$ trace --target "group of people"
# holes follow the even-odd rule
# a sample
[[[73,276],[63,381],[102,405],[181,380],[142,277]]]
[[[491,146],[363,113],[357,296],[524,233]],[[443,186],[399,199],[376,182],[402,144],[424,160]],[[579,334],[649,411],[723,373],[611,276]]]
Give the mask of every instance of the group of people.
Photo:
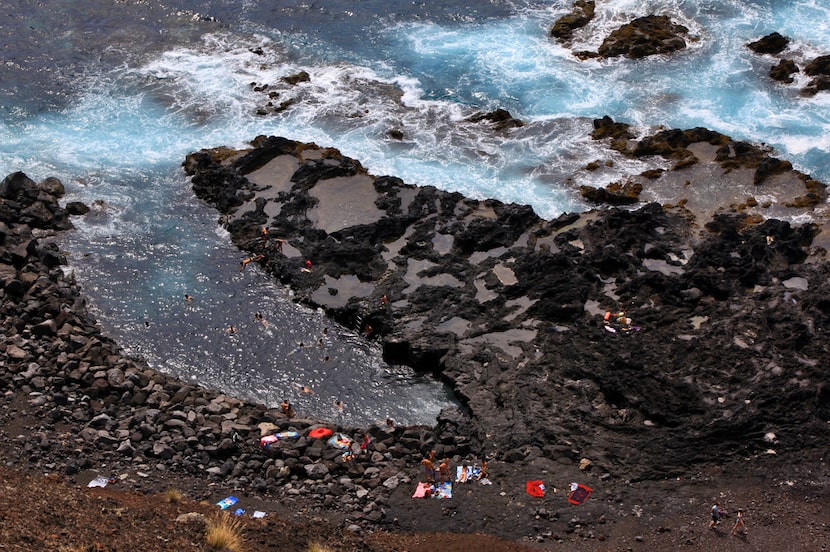
[[[263,325],[266,329],[269,327],[269,323],[262,313],[258,311],[254,316],[254,320],[258,322]],[[232,335],[237,333],[238,329],[235,325],[231,324],[225,330],[227,334]]]
[[[452,481],[450,466],[450,460],[446,457],[438,463],[436,468],[436,450],[431,450],[429,454],[420,462],[426,482],[432,484],[436,483],[441,484]],[[472,470],[476,475],[468,477],[467,469],[461,471],[463,478],[461,482],[465,482],[474,477],[475,480],[483,480],[489,478],[489,470],[486,460],[482,460],[481,467],[477,470]]]
[[[449,468],[449,459],[445,458],[440,462],[436,468],[435,450],[431,450],[428,456],[421,461],[424,477],[427,483],[443,483],[450,481]]]
[[[259,245],[263,252],[258,253],[245,258],[240,262],[240,271],[244,270],[247,265],[252,262],[258,262],[266,258],[265,252],[278,252],[282,254],[285,241],[283,238],[276,238],[270,239],[267,227],[263,226],[261,230]],[[305,262],[310,264],[310,260]],[[257,245],[255,241],[253,245]]]
[[[712,506],[711,513],[711,519],[709,528],[713,530],[723,517],[726,517],[728,514],[720,505],[718,501]],[[743,517],[743,509],[738,509],[737,511],[735,524],[734,524],[730,533],[732,536],[736,535],[739,530],[745,535],[747,533],[745,523]]]

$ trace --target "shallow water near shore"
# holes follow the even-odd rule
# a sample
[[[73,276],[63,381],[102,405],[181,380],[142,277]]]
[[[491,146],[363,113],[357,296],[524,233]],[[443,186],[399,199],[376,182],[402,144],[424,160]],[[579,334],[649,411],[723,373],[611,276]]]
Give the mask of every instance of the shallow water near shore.
[[[793,38],[793,55],[815,56],[830,49],[830,8],[816,1],[616,1],[599,3],[594,27],[578,32],[574,49],[595,49],[604,34],[633,16],[667,12],[700,38],[685,51],[669,58],[580,62],[546,35],[553,20],[570,10],[571,1],[414,2],[399,0],[313,2],[245,0],[117,2],[113,0],[25,2],[4,3],[6,17],[0,24],[0,98],[0,173],[22,170],[36,180],[55,175],[67,185],[67,198],[93,205],[93,214],[75,221],[78,229],[63,240],[73,269],[103,327],[132,353],[145,356],[155,367],[241,396],[273,403],[289,397],[301,412],[357,424],[391,418],[410,423],[428,423],[453,400],[442,384],[383,363],[377,347],[326,321],[320,313],[293,305],[290,294],[252,266],[239,272],[240,254],[217,227],[215,212],[194,199],[180,165],[188,152],[220,145],[238,146],[263,133],[335,147],[362,162],[374,175],[393,174],[413,184],[429,184],[475,197],[530,204],[544,218],[587,208],[575,191],[579,184],[601,185],[644,170],[650,163],[614,157],[590,140],[591,119],[608,114],[643,131],[662,125],[680,128],[705,126],[740,139],[768,143],[805,173],[830,181],[830,123],[828,94],[803,99],[795,89],[776,85],[766,76],[770,60],[753,55],[743,44],[775,30]],[[463,121],[471,114],[503,107],[528,125],[502,134]],[[256,115],[267,99],[251,85],[263,85],[294,105],[278,114]],[[590,161],[612,157],[614,170],[592,172],[581,170]],[[303,70],[310,81],[292,86],[281,79]],[[401,141],[388,137],[392,129],[402,132]],[[335,399],[346,403],[343,412],[333,407]],[[253,318],[262,311],[268,327]]]
[[[70,268],[81,283],[84,293],[93,298],[93,312],[107,329],[132,354],[145,358],[150,365],[190,382],[203,384],[233,395],[275,407],[287,398],[300,416],[315,416],[350,425],[381,423],[388,417],[405,424],[432,424],[440,409],[455,403],[450,391],[427,375],[416,375],[410,368],[385,365],[379,346],[328,320],[322,312],[295,304],[288,290],[276,284],[254,262],[241,271],[238,262],[243,257],[217,225],[214,211],[193,199],[184,183],[173,205],[165,205],[150,193],[123,212],[109,202],[94,205],[91,215],[77,221],[80,231],[69,234],[62,245],[71,255]],[[134,211],[149,213],[150,220],[135,217]]]

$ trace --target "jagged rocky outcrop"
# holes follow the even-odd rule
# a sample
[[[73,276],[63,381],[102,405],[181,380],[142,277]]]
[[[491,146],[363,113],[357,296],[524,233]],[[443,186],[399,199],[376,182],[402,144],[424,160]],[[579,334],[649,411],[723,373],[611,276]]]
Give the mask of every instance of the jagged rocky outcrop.
[[[790,38],[784,36],[777,32],[773,32],[755,41],[748,43],[747,47],[759,55],[770,55],[778,57],[779,61],[769,70],[769,76],[774,80],[786,84],[791,84],[796,80],[792,75],[802,72],[811,78],[801,89],[801,93],[806,96],[812,96],[822,91],[830,89],[830,55],[821,55],[811,59],[796,60],[780,57],[790,44]]]
[[[452,385],[469,410],[453,415],[474,448],[510,463],[540,459],[572,465],[586,457],[600,473],[638,478],[678,474],[716,458],[747,457],[773,447],[784,454],[828,444],[827,358],[824,343],[828,336],[828,265],[814,241],[819,224],[796,226],[769,216],[777,207],[750,201],[709,212],[695,205],[694,193],[705,193],[715,173],[720,185],[781,190],[798,197],[814,194],[816,201],[788,207],[809,210],[823,194],[824,186],[767,155],[767,151],[707,130],[665,131],[635,141],[624,125],[600,119],[595,125],[597,139],[612,138],[627,155],[697,160],[649,177],[645,188],[661,186],[687,196],[668,206],[651,203],[542,220],[527,206],[475,200],[429,187],[413,187],[392,176],[370,176],[359,163],[333,150],[276,137],[258,137],[249,149],[232,156],[215,149],[189,154],[184,164],[199,197],[219,206],[226,226],[241,249],[264,254],[260,264],[295,291],[297,299],[323,308],[335,318],[382,342],[387,358],[438,374]],[[616,327],[603,321],[606,311],[624,311],[631,322]]]
[[[571,38],[574,31],[585,26],[594,18],[595,4],[594,0],[576,0],[573,5],[573,8],[571,12],[560,17],[553,25],[549,34],[560,42],[568,41]]]
[[[611,183],[605,189],[582,185],[579,192],[591,202],[618,205],[635,203],[640,199],[643,189],[669,187],[661,192],[661,197],[675,197],[673,203],[687,203],[689,195],[683,188],[695,187],[694,181],[675,182],[685,174],[683,170],[699,164],[707,165],[701,171],[709,170],[716,166],[726,174],[731,173],[729,177],[735,190],[742,189],[748,191],[750,204],[755,193],[770,193],[778,195],[778,207],[800,208],[819,205],[827,199],[826,185],[794,169],[789,161],[772,157],[770,148],[732,139],[726,135],[703,128],[662,130],[639,139],[634,136],[627,124],[613,121],[609,116],[593,120],[592,139],[607,141],[610,148],[632,158],[650,158],[659,157],[671,164],[667,173],[662,169],[649,169],[640,175]],[[700,208],[716,209],[715,200],[711,198],[701,202]]]
[[[478,123],[485,122],[489,123],[494,130],[500,131],[525,126],[524,122],[514,118],[507,110],[501,108],[487,113],[476,113],[464,119],[469,122]]]
[[[669,53],[686,48],[686,41],[684,37],[689,31],[685,26],[672,22],[668,16],[650,15],[636,19],[614,31],[603,41],[598,50],[598,54],[602,57],[613,57],[624,56],[635,59],[652,55]]]
[[[583,59],[599,57],[610,58],[623,56],[633,59],[638,59],[652,55],[672,53],[686,48],[688,36],[688,28],[672,21],[670,17],[663,15],[649,15],[636,18],[611,32],[604,40],[596,52],[581,51],[575,52],[576,56]]]
[[[756,53],[761,54],[779,54],[789,45],[790,39],[777,32],[773,32],[755,41],[749,43],[746,46]]]
[[[789,84],[795,81],[792,75],[800,72],[799,67],[792,60],[782,59],[779,63],[770,69],[770,77],[774,80]]]
[[[813,77],[804,89],[804,94],[813,95],[821,91],[830,90],[830,55],[823,55],[815,58],[805,66],[804,71],[806,75]]]

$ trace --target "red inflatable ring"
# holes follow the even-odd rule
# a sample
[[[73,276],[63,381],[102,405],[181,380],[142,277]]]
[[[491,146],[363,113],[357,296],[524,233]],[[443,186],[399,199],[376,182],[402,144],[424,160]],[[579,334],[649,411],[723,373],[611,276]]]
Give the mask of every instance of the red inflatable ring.
[[[330,429],[322,427],[318,427],[310,431],[308,435],[313,438],[320,438],[327,437],[333,434],[333,431]]]

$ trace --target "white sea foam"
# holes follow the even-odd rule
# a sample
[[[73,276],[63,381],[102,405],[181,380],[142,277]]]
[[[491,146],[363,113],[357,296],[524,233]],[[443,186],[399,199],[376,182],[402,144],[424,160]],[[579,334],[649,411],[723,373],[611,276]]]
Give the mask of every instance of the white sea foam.
[[[824,133],[819,137],[811,136],[787,135],[781,137],[780,141],[784,148],[785,152],[795,155],[801,155],[812,150],[819,150],[826,151],[830,150],[830,134]]]

